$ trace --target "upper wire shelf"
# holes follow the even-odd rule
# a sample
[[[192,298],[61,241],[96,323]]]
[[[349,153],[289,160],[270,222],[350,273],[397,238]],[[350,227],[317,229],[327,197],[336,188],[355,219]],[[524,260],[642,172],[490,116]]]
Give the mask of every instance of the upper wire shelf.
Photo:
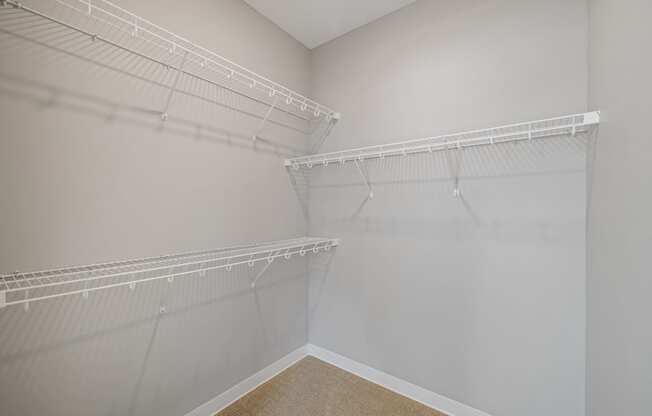
[[[27,308],[31,302],[79,294],[87,298],[90,292],[119,287],[129,287],[132,291],[138,284],[165,279],[171,282],[175,279],[196,276],[204,277],[208,271],[222,270],[231,271],[237,267],[246,266],[252,268],[259,263],[265,264],[252,283],[252,287],[272,263],[279,258],[288,260],[296,255],[300,256],[328,251],[339,244],[339,240],[328,238],[306,238],[300,238],[237,246],[211,250],[129,260],[24,273],[17,272],[0,276],[0,308],[12,305],[24,304]]]
[[[223,106],[230,106],[206,96],[208,87],[217,87],[221,90],[249,100],[252,104],[239,109],[245,114],[260,120],[259,131],[268,123],[298,129],[291,123],[271,117],[272,113],[310,123],[326,123],[326,133],[341,116],[334,110],[240,65],[159,26],[106,0],[0,0],[3,9],[20,11],[22,15],[6,14],[0,22],[0,29],[13,34],[62,51],[82,54],[83,60],[91,55],[103,65],[121,65],[115,55],[87,45],[101,44],[145,61],[167,72],[164,76],[155,69],[147,68],[147,74],[137,74],[142,78],[148,78],[165,90],[159,114],[166,121],[174,93],[182,93]],[[316,128],[301,129],[302,134],[312,134]],[[79,36],[86,39],[86,44],[81,46]]]
[[[491,128],[393,143],[358,148],[286,159],[285,166],[290,167],[296,170],[316,166],[327,166],[331,164],[344,164],[348,162],[358,163],[367,160],[449,150],[462,149],[476,146],[491,145],[511,142],[528,141],[546,138],[570,135],[574,136],[580,133],[586,133],[600,122],[600,113],[596,111],[547,119],[514,124]]]

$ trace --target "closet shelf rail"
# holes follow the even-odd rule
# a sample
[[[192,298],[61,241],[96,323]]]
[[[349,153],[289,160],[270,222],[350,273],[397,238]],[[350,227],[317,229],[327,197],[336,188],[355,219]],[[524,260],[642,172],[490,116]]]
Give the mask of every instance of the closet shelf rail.
[[[310,114],[305,119],[323,119],[329,121],[339,119],[340,115],[330,108],[217,54],[114,4],[107,0],[52,0],[48,2],[25,0],[0,0],[0,6],[16,8],[67,30],[71,30],[86,36],[93,42],[100,42],[171,69],[195,79],[229,89],[228,83],[237,84],[245,90],[254,91],[268,97],[265,104],[283,112],[281,103],[294,110],[299,110],[299,114]],[[142,49],[143,44],[158,51],[153,54]],[[190,65],[202,72],[187,69]],[[260,98],[249,96],[254,100],[260,102]],[[204,72],[210,72],[212,76],[205,76]],[[134,39],[140,42],[130,41],[125,39]]]
[[[287,159],[284,166],[297,170],[301,168],[311,168],[315,166],[327,166],[331,164],[344,164],[348,162],[356,163],[368,160],[433,152],[468,148],[476,146],[491,145],[511,142],[528,141],[561,136],[573,136],[583,133],[587,133],[600,122],[600,113],[597,111],[508,125],[498,127],[406,141],[311,155]]]
[[[79,294],[87,298],[90,292],[119,287],[128,287],[133,291],[138,284],[166,279],[170,282],[185,277],[205,277],[208,272],[220,270],[231,271],[238,267],[248,267],[253,269],[259,263],[264,265],[265,269],[279,258],[288,260],[295,256],[301,257],[328,251],[339,245],[339,239],[303,237],[295,239],[283,240],[202,251],[90,265],[23,273],[17,272],[0,276],[0,309],[7,306],[22,304],[28,309],[30,302]]]

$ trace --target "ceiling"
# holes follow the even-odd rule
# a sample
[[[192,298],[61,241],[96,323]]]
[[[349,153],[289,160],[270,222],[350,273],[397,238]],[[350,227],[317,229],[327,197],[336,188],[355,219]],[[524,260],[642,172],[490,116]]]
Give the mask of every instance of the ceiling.
[[[311,50],[312,49],[357,28],[408,5],[417,0],[244,0],[252,7],[272,21]]]

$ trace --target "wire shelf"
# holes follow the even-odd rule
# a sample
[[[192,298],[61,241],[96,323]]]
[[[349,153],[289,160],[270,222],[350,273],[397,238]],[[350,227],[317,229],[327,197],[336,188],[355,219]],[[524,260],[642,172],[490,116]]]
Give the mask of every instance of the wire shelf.
[[[587,133],[600,122],[600,112],[590,112],[588,113],[571,115],[560,117],[465,132],[393,143],[311,155],[288,159],[285,162],[285,166],[298,170],[302,168],[311,168],[315,166],[327,166],[331,164],[344,164],[348,162],[356,163],[371,159],[380,159],[439,151],[462,149],[477,146],[492,145],[513,142],[535,140],[563,136],[573,136],[583,133]]]
[[[318,129],[315,125],[332,126],[341,116],[330,108],[202,47],[106,0],[1,0],[0,31],[67,54],[74,55],[86,61],[92,60],[104,67],[112,67],[116,70],[150,82],[160,90],[161,96],[158,113],[163,120],[167,120],[174,94],[182,94],[223,107],[229,107],[261,122],[259,130],[267,123],[289,128],[308,136]],[[236,106],[214,97],[225,91],[246,103]],[[117,59],[117,53],[129,54],[130,59]],[[296,127],[296,123],[309,123],[308,128]],[[133,94],[134,103],[142,98]],[[132,65],[128,68],[124,66],[126,62]],[[325,131],[329,132],[331,127],[324,127]]]
[[[235,268],[244,266],[252,268],[261,262],[267,267],[279,258],[288,260],[297,255],[302,257],[308,254],[328,251],[339,244],[339,240],[327,238],[302,238],[236,246],[211,250],[129,260],[32,272],[7,274],[0,276],[0,308],[54,298],[79,294],[87,297],[90,292],[119,287],[128,287],[133,290],[136,285],[158,280],[166,279],[171,282],[176,279],[195,276],[204,277],[208,271],[223,270],[231,271]]]

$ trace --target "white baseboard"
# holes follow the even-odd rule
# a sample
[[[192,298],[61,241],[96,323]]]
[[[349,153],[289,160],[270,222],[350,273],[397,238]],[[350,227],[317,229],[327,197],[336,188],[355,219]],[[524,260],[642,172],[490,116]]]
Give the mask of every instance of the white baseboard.
[[[309,355],[349,372],[392,391],[416,401],[450,416],[491,416],[486,413],[393,376],[328,350],[312,344],[308,344],[296,350],[214,398],[188,413],[184,416],[210,416],[214,415],[303,358]]]
[[[486,413],[408,382],[338,354],[309,343],[306,347],[308,355],[312,356],[381,386],[425,405],[431,408],[451,416],[491,416]]]
[[[248,393],[280,373],[306,356],[307,346],[303,346],[239,383],[228,390],[186,414],[185,416],[212,416],[230,405]]]

